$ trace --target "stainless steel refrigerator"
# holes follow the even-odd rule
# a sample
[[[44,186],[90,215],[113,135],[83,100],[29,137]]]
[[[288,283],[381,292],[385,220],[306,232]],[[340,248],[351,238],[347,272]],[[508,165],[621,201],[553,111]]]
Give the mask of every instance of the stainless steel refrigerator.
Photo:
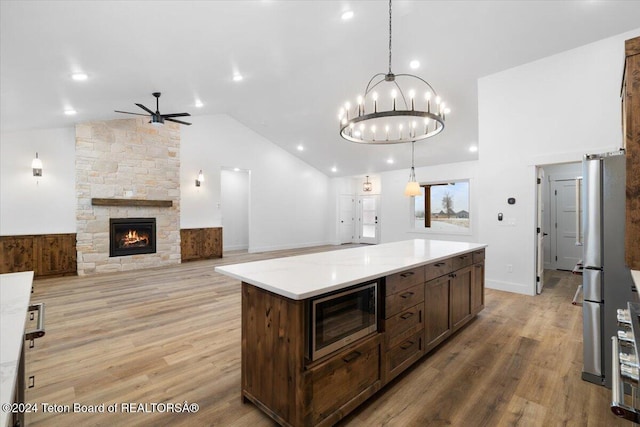
[[[611,337],[617,334],[617,308],[626,308],[628,301],[632,300],[632,279],[630,271],[624,264],[625,198],[625,158],[624,151],[593,155],[585,155],[583,162],[582,190],[583,258],[583,368],[582,379],[611,387],[612,370]]]

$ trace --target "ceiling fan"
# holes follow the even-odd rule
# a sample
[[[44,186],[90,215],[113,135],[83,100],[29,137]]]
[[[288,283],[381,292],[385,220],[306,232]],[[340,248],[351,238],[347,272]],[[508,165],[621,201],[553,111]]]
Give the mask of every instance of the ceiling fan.
[[[162,125],[165,120],[181,124],[188,125],[192,125],[190,123],[175,119],[177,117],[191,116],[190,114],[185,112],[186,113],[161,114],[159,111],[159,98],[162,94],[159,92],[155,92],[151,94],[156,98],[156,111],[154,112],[150,109],[143,105],[138,103],[134,104],[145,111],[149,114],[143,114],[123,111],[115,110],[113,111],[120,113],[131,114],[135,115],[148,116],[150,115],[151,119],[149,123],[156,125]]]

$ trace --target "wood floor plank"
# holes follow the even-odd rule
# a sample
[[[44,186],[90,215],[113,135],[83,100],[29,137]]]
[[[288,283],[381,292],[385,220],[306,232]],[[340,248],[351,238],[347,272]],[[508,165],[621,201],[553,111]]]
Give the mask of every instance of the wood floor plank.
[[[88,405],[134,403],[198,403],[198,413],[147,412],[83,413],[27,413],[27,424],[34,426],[275,426],[273,422],[253,405],[240,402],[240,282],[213,272],[214,266],[219,265],[338,249],[333,246],[255,254],[236,251],[221,259],[192,262],[166,268],[89,276],[36,280],[32,302],[46,302],[46,333],[27,354],[27,375],[36,374],[36,387],[27,391],[28,402],[67,405],[78,403]],[[581,380],[582,354],[581,309],[570,303],[580,279],[565,272],[548,272],[550,285],[537,297],[487,290],[484,309],[479,316],[338,424],[342,426],[410,426],[629,426],[633,424],[614,418],[609,409],[610,390]]]

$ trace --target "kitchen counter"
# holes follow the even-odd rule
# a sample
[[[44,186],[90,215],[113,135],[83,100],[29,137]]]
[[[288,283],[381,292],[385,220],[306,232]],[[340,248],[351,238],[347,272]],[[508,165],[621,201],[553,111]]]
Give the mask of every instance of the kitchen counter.
[[[25,380],[18,378],[18,368],[24,341],[26,316],[30,301],[33,271],[5,274],[0,274],[0,335],[1,339],[0,346],[0,402],[3,406],[12,403],[17,380]],[[0,413],[0,427],[7,426],[11,417],[11,413],[3,410]]]
[[[634,281],[636,289],[640,290],[640,270],[631,270],[632,277]]]
[[[237,279],[263,289],[294,300],[303,300],[360,283],[479,249],[486,248],[486,244],[419,239],[411,240],[304,255],[216,267],[215,271]]]

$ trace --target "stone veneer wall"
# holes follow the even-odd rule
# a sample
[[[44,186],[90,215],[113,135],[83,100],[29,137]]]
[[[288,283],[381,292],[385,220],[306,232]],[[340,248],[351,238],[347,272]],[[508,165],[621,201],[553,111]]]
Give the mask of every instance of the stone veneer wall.
[[[180,157],[180,136],[179,125],[171,123],[158,127],[149,124],[147,117],[99,122],[90,122],[76,125],[77,263],[79,275],[147,268],[181,263],[180,244]],[[156,253],[118,257],[109,257],[109,218],[155,217],[157,230]],[[115,206],[92,206],[91,198],[127,198],[153,200],[173,200],[172,208]]]

